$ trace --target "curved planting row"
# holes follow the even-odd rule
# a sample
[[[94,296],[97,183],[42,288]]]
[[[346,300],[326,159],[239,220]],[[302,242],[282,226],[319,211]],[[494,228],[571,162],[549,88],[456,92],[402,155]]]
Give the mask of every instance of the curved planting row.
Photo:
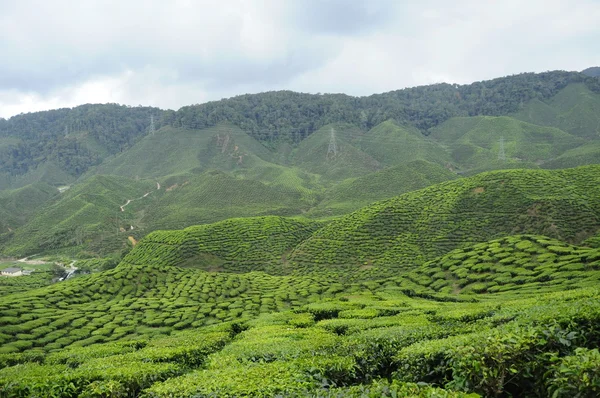
[[[300,269],[313,269],[325,266],[340,266],[367,267],[371,265],[394,269],[413,267],[457,248],[513,234],[539,234],[571,242],[580,242],[600,227],[600,166],[588,166],[575,169],[554,171],[530,170],[514,170],[485,173],[469,178],[443,183],[368,206],[328,224],[295,248],[289,259]]]

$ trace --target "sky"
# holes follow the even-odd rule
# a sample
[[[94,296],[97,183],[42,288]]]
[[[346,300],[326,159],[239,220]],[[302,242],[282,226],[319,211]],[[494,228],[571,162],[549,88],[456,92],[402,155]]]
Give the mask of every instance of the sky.
[[[553,70],[580,70],[600,64],[600,0],[453,0],[208,0],[0,0],[0,117],[90,103],[114,103],[156,106],[167,110],[242,94],[278,90],[290,90],[314,93],[346,93],[352,95],[367,95],[415,86],[443,82],[463,84],[517,73]]]

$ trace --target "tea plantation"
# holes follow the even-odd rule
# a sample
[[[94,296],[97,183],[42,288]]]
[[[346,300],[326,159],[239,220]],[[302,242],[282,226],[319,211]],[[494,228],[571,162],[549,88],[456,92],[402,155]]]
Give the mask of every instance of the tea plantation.
[[[600,250],[598,240],[600,202],[599,165],[567,170],[517,170],[492,172],[439,184],[371,205],[329,222],[271,216],[232,219],[178,230],[152,232],[138,243],[115,268],[43,287],[28,286],[0,296],[0,397],[342,397],[550,397],[594,397],[600,395]]]
[[[367,268],[387,272],[391,269],[402,271],[458,248],[513,234],[539,234],[573,243],[580,243],[600,227],[600,166],[585,166],[579,168],[553,171],[539,170],[512,170],[488,172],[471,177],[442,183],[373,204],[333,221],[296,247],[289,257],[299,270],[309,270],[321,267],[345,268],[348,273]]]

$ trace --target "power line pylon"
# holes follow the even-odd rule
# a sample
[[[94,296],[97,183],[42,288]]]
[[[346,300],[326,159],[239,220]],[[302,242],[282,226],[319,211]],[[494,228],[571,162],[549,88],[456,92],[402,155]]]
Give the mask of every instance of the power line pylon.
[[[504,146],[504,137],[501,137],[499,144],[498,159],[498,160],[503,161],[507,160],[506,159],[505,151]]]
[[[154,135],[155,131],[154,116],[152,115],[151,114],[150,119],[149,134],[152,135]]]
[[[336,157],[338,152],[338,148],[335,135],[335,131],[332,127],[331,129],[330,136],[330,141],[328,147],[327,158],[334,158]]]

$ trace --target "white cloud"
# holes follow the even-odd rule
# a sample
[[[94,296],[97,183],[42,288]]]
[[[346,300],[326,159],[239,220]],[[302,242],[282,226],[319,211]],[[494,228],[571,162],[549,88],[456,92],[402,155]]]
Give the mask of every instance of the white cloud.
[[[240,0],[204,1],[84,0],[24,0],[13,2],[0,0],[0,55],[0,116],[92,102],[114,102],[174,108],[243,93],[279,89],[315,92],[342,92],[359,95],[442,81],[464,83],[521,72],[559,69],[576,70],[600,64],[600,53],[596,48],[600,35],[600,2],[594,0],[492,1],[459,0],[452,2],[437,0],[408,1],[376,0],[367,2],[339,0]]]

